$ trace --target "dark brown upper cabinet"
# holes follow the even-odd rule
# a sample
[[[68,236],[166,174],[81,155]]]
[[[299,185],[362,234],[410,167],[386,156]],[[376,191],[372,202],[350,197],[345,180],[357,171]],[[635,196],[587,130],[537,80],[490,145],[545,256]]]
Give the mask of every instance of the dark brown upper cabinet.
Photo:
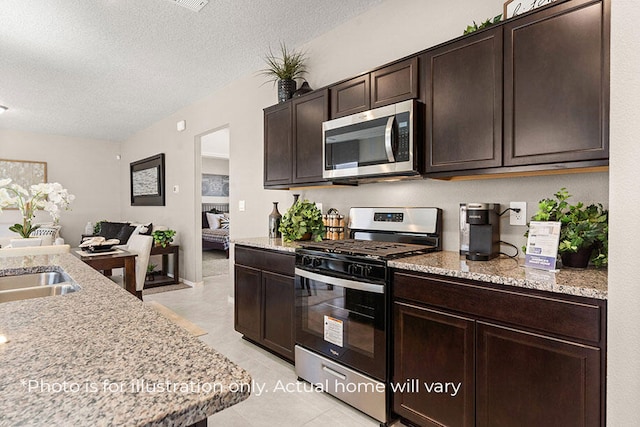
[[[264,186],[280,186],[290,184],[292,177],[292,158],[291,106],[291,102],[285,102],[268,108],[264,110]]]
[[[264,188],[287,188],[293,185],[302,184],[316,184],[325,182],[322,178],[322,122],[328,120],[329,107],[328,100],[328,89],[310,93],[283,103],[264,109]]]
[[[418,57],[413,57],[406,60],[380,68],[370,73],[349,80],[330,87],[331,109],[331,118],[337,118],[418,97]]]
[[[608,129],[609,101],[609,1],[573,0],[504,24],[504,63],[505,67],[504,94],[504,165],[509,166],[602,159],[608,159],[609,153]]]
[[[426,114],[426,135],[425,172],[454,171],[483,168],[498,167],[502,165],[502,29],[496,28],[429,51],[424,55]]]
[[[329,119],[328,90],[323,90],[298,98],[294,98],[292,103],[293,113],[293,148],[294,152],[293,179],[293,184],[302,184],[315,183],[324,181],[322,177],[323,167],[322,147],[323,143],[322,123]]]
[[[330,88],[331,110],[331,118],[337,118],[360,112],[366,111],[370,109],[370,75],[366,74],[341,83]]]
[[[413,58],[382,68],[371,73],[371,108],[375,108],[391,104],[418,97],[418,57]]]

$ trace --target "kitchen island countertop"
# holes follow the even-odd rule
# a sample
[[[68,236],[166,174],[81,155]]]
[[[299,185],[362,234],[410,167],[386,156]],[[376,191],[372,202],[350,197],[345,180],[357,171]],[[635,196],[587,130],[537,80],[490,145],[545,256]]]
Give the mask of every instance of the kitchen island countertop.
[[[83,288],[79,291],[65,295],[37,298],[0,304],[0,334],[9,340],[0,346],[0,365],[3,373],[0,379],[0,425],[56,425],[187,426],[203,420],[208,416],[247,398],[250,393],[251,377],[246,371],[149,307],[117,285],[70,254],[0,258],[0,276],[48,271],[64,271]]]
[[[505,256],[501,256],[489,261],[468,261],[457,252],[447,251],[441,251],[422,255],[400,258],[388,261],[388,266],[396,269],[426,273],[517,287],[540,290],[551,292],[607,300],[607,269],[597,269],[593,268],[583,269],[564,268],[556,272],[551,272],[524,267],[524,259],[513,259]],[[280,239],[271,239],[264,237],[236,239],[233,243],[257,248],[289,252],[293,252],[300,246],[299,242],[284,242]]]

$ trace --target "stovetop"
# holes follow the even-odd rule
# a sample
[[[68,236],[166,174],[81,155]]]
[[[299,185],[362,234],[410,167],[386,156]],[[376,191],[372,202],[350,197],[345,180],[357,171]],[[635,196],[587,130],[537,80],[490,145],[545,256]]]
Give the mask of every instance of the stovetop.
[[[348,239],[344,240],[329,240],[318,242],[303,243],[302,246],[305,250],[310,250],[328,253],[340,254],[387,260],[405,256],[421,254],[437,250],[436,246],[390,242],[367,240]]]

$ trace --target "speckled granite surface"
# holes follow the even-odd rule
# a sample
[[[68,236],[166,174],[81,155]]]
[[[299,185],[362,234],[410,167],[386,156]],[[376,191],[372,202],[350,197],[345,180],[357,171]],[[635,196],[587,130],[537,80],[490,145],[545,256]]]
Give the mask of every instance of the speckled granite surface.
[[[394,268],[460,278],[505,285],[601,299],[607,299],[607,270],[563,268],[556,273],[533,269],[524,267],[524,259],[517,260],[502,256],[489,261],[468,261],[456,252],[441,252],[396,259],[387,263]]]
[[[524,259],[515,260],[504,256],[486,262],[476,261],[468,261],[456,252],[443,251],[429,254],[403,258],[389,261],[388,265],[393,268],[475,280],[483,282],[533,289],[600,299],[607,299],[607,270],[565,268],[556,273],[528,268],[524,268]],[[280,239],[258,238],[234,239],[234,243],[260,248],[290,252],[294,252],[296,248],[300,246],[297,242],[285,243]]]
[[[295,252],[295,249],[300,247],[299,242],[284,242],[281,238],[271,239],[267,237],[260,237],[256,238],[250,238],[234,239],[232,243],[243,245],[264,249],[274,250],[286,252]]]
[[[170,321],[70,254],[0,258],[0,276],[26,270],[34,272],[63,268],[83,289],[71,294],[4,303],[0,304],[0,333],[10,340],[0,346],[0,426],[29,425],[64,426],[178,426],[189,425],[247,398],[250,393],[251,377],[247,372]]]

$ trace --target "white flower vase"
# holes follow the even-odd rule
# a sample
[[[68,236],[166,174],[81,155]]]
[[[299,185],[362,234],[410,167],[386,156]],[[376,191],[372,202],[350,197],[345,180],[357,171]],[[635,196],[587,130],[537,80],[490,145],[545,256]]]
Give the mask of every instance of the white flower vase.
[[[22,247],[41,246],[42,244],[42,238],[40,237],[30,237],[26,238],[21,238],[11,239],[11,247],[14,248]]]

